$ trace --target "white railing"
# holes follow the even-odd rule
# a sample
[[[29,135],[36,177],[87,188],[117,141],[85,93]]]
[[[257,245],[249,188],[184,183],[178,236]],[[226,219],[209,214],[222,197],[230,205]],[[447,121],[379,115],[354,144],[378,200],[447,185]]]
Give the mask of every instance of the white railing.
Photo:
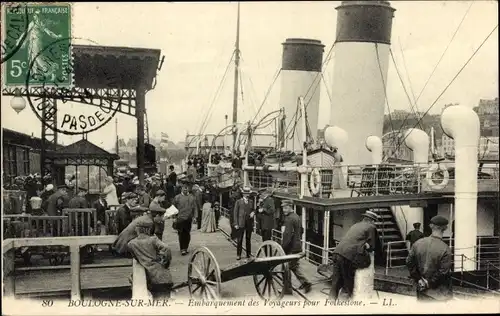
[[[489,262],[486,262],[486,274],[485,287],[480,286],[480,285],[463,280],[464,274],[468,273],[469,271],[463,269],[465,265],[465,262],[470,261],[475,262],[476,267],[480,265],[478,261],[468,257],[463,254],[455,254],[453,258],[460,257],[460,259],[455,259],[454,262],[455,265],[454,270],[457,271],[457,268],[461,274],[461,278],[459,279],[455,278],[455,280],[460,281],[460,282],[478,289],[489,291],[494,291],[499,294],[500,286],[499,288],[500,280],[497,276],[500,275],[500,267]],[[493,281],[497,283],[496,289],[492,288],[491,283]],[[456,266],[458,262],[460,264]],[[495,276],[491,275],[494,274]]]
[[[389,273],[389,269],[404,266],[406,264],[398,265],[393,264],[393,261],[400,260],[402,260],[402,257],[400,257],[394,254],[394,250],[398,250],[402,248],[397,249],[393,249],[394,246],[399,245],[404,245],[403,249],[407,250],[407,242],[405,241],[393,241],[391,242],[387,242],[386,257],[386,261],[385,274],[388,275]]]

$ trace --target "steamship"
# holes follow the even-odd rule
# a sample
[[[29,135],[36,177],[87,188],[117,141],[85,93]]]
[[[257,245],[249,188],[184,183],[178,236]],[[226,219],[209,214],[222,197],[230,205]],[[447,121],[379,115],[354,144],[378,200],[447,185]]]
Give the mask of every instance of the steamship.
[[[344,1],[338,7],[336,41],[324,59],[324,46],[318,39],[288,38],[283,44],[280,107],[275,116],[276,128],[274,145],[263,151],[252,147],[255,131],[259,128],[258,124],[237,124],[237,114],[233,116],[233,123],[224,128],[233,135],[233,153],[239,150],[243,155],[243,175],[241,179],[231,179],[231,172],[219,185],[223,195],[223,205],[227,207],[230,187],[238,181],[258,194],[261,189],[271,189],[278,209],[283,198],[293,200],[304,227],[303,246],[307,259],[315,264],[328,263],[332,250],[348,229],[361,218],[364,211],[371,210],[381,216],[377,225],[379,241],[375,257],[376,272],[379,278],[398,277],[395,283],[408,285],[405,261],[409,249],[404,237],[413,229],[413,223],[421,223],[426,236],[430,234],[429,228],[430,218],[439,214],[449,219],[450,224],[444,236],[454,252],[454,279],[456,284],[481,293],[499,289],[500,254],[499,177],[497,161],[478,160],[477,149],[467,153],[460,146],[475,148],[474,132],[467,135],[460,134],[452,121],[469,125],[480,136],[476,113],[458,106],[443,111],[442,122],[444,132],[456,140],[457,154],[454,161],[440,161],[428,153],[432,149],[427,132],[413,127],[402,131],[402,144],[413,151],[413,161],[390,162],[392,157],[382,158],[382,136],[391,40],[392,22],[396,11],[388,1]],[[326,61],[330,59],[331,49],[336,53],[331,94],[331,115],[329,127],[324,130],[324,142],[318,142],[317,131],[322,72]],[[219,133],[213,136],[211,145],[187,147],[190,152],[204,150],[211,155]],[[235,70],[235,96],[238,95],[239,36],[237,36]],[[208,163],[207,177],[214,176],[216,165]],[[203,135],[191,135],[187,143],[203,139]],[[228,160],[220,164],[230,172],[232,164]],[[233,113],[238,112],[238,99],[234,98]],[[279,241],[280,231],[275,231],[272,235]],[[472,200],[464,196],[464,190],[471,193]],[[226,140],[220,148],[228,149]]]

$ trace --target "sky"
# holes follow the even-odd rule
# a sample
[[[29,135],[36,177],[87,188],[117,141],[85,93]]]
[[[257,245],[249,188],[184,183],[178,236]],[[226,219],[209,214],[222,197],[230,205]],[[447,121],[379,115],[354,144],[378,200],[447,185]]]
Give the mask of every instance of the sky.
[[[225,115],[232,116],[233,80],[234,65],[230,65],[229,71],[211,111],[210,106],[234,50],[236,31],[237,2],[192,3],[73,3],[72,27],[73,37],[88,39],[86,44],[137,47],[160,49],[166,60],[157,76],[157,86],[145,96],[151,137],[160,137],[161,132],[167,133],[174,142],[183,141],[187,133],[218,133],[225,125]],[[281,64],[282,44],[286,38],[308,38],[321,40],[325,47],[325,56],[334,42],[336,25],[336,8],[341,2],[319,1],[315,2],[241,2],[241,72],[243,96],[240,95],[239,122],[251,120],[262,105],[258,118],[278,108],[281,86],[279,78],[272,86],[266,102],[261,104]],[[392,6],[396,9],[392,31],[392,49],[397,65],[409,93],[419,94],[470,5],[470,1],[391,1]],[[462,25],[418,102],[418,111],[426,111],[495,26],[498,22],[497,1],[474,1]],[[429,113],[438,113],[444,104],[457,103],[474,107],[481,98],[488,99],[498,97],[498,31],[496,30]],[[9,106],[10,97],[2,96],[2,126],[37,136],[41,135],[41,124],[28,105],[19,115]],[[394,64],[390,61],[387,82],[387,94],[391,110],[410,110],[409,102],[397,74]],[[324,69],[325,82],[321,87],[319,129],[329,123],[330,107],[328,93],[332,88],[332,73],[335,62],[335,47],[333,57]],[[88,135],[88,140],[106,149],[113,148],[115,140],[115,124],[111,123]],[[118,114],[118,135],[123,138],[136,137],[136,118]],[[59,136],[65,146],[78,140],[81,136]],[[82,104],[71,105],[74,112],[81,110]],[[207,118],[206,128],[201,130],[201,122]],[[268,128],[262,132],[273,132]]]

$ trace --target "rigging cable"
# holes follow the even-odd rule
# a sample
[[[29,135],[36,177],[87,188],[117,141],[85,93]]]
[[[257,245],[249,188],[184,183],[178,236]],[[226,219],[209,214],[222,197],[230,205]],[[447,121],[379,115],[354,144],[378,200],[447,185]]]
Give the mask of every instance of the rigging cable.
[[[495,31],[498,27],[498,23],[486,37],[479,46],[473,53],[470,57],[460,69],[457,73],[452,79],[449,83],[430,106],[424,113],[422,117],[422,118],[426,116],[427,114],[433,107],[456,79],[466,67],[473,58],[486,42]],[[403,143],[406,138],[410,133],[408,133],[403,139]],[[416,123],[419,123],[420,119],[419,121]]]
[[[389,49],[392,61],[393,61],[396,72],[404,90],[406,96],[410,105],[411,110],[416,117],[419,118],[418,115],[418,111],[415,111],[414,106],[414,104],[412,104],[412,101],[410,96],[403,81],[403,79],[400,73],[394,57],[392,49]],[[418,126],[419,124],[420,129],[424,130],[422,126],[419,122]]]
[[[259,108],[255,116],[252,120],[250,124],[253,124],[258,115],[262,109],[262,108],[270,94],[271,90],[280,74],[282,70],[281,66],[280,66],[277,71],[272,82],[267,91],[265,95],[264,99]]]
[[[399,45],[403,61],[403,66],[407,76],[410,91],[413,98],[413,102],[417,112],[418,112],[418,107],[416,101],[416,96],[413,89],[412,84],[412,82],[408,70],[405,58],[404,52],[402,46],[400,39],[399,41]]]
[[[383,87],[384,94],[385,98],[385,103],[387,104],[389,120],[391,126],[391,130],[394,131],[394,127],[392,118],[390,105],[388,99],[386,87],[386,82],[385,82],[382,69],[380,59],[378,47],[378,43],[375,43],[376,58]],[[392,144],[393,146],[394,144],[395,138],[391,138]]]
[[[201,128],[200,129],[199,135],[201,135],[205,130],[212,115],[213,114],[212,109],[219,95],[226,77],[236,51],[233,51],[233,53],[227,66],[226,67],[224,74],[220,82],[208,111],[207,116],[206,116]]]
[[[427,79],[423,87],[417,97],[415,101],[415,104],[417,104],[425,89],[430,81],[436,70],[449,48],[454,39],[458,33],[474,2],[475,1],[471,1],[471,3],[467,10],[463,16],[455,31],[450,40],[433,69],[431,73]],[[405,126],[405,124],[410,115],[408,115],[403,122],[402,126]]]

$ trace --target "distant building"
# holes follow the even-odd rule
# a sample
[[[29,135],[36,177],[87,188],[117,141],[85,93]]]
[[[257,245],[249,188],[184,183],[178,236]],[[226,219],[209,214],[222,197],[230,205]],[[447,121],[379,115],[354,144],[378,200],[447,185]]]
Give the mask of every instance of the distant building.
[[[481,99],[477,108],[477,112],[480,120],[481,126],[481,135],[492,137],[499,137],[499,98],[494,99]]]
[[[481,136],[479,140],[479,145],[478,150],[479,158],[492,158],[497,157],[498,159],[499,153],[499,137],[497,136],[495,137]],[[446,135],[443,135],[441,139],[440,153],[442,157],[443,156],[447,155],[451,156],[455,156],[455,147],[454,140]]]

